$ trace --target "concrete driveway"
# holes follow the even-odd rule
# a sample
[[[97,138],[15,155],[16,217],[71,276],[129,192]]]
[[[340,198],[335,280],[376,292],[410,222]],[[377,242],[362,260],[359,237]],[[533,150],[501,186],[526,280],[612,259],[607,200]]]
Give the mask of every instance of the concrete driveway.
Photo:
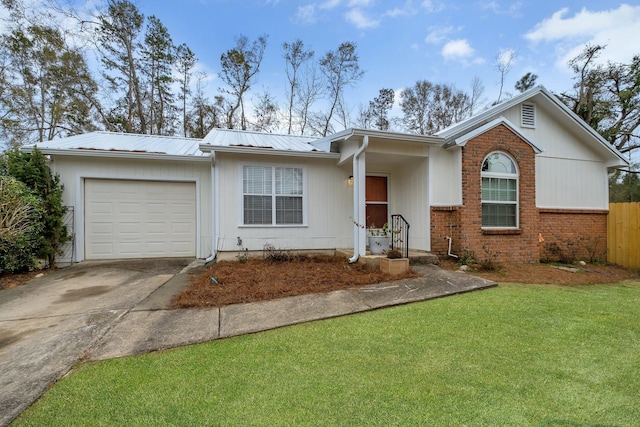
[[[118,320],[143,301],[152,299],[155,292],[191,263],[193,259],[155,259],[149,260],[86,262],[55,271],[20,287],[0,291],[0,393],[0,425],[6,425],[25,409],[62,376],[79,360],[85,358],[92,345],[101,339]]]

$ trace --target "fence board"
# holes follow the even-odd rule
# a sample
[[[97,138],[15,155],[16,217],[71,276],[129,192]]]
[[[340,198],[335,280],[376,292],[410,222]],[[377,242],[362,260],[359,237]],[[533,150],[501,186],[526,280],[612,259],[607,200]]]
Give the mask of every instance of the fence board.
[[[640,268],[640,202],[634,202],[630,203],[611,203],[609,209],[607,230],[608,236],[607,240],[608,254],[608,261],[625,267],[636,268]]]

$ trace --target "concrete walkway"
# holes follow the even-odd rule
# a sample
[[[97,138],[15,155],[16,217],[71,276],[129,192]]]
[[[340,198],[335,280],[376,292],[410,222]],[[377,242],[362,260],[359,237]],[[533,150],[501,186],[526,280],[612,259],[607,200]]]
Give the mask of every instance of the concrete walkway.
[[[36,400],[46,389],[69,371],[80,360],[100,360],[137,354],[266,330],[299,323],[447,296],[497,286],[494,282],[429,265],[412,266],[422,277],[326,293],[305,295],[264,302],[240,304],[218,308],[196,309],[170,309],[170,300],[187,286],[191,275],[199,271],[203,261],[196,261],[187,266],[185,261],[173,261],[144,266],[143,260],[123,265],[84,263],[58,271],[21,287],[0,292],[0,385],[0,425],[6,425]],[[63,287],[48,297],[37,296],[47,293],[45,283]],[[24,310],[25,304],[35,308]]]

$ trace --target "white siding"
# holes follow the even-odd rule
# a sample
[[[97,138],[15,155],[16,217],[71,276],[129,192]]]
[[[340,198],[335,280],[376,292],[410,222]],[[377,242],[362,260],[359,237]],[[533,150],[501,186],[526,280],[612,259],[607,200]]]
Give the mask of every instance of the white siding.
[[[218,153],[215,169],[217,195],[216,202],[217,208],[215,214],[218,218],[219,241],[217,245],[218,250],[225,252],[239,251],[237,244],[238,236],[242,239],[243,247],[253,251],[261,251],[267,243],[278,249],[293,249],[320,250],[340,248],[348,248],[353,246],[353,215],[352,188],[348,183],[348,179],[351,174],[350,164],[343,167],[336,167],[336,160],[326,159],[309,159],[301,157],[290,158],[278,156],[244,156],[227,153]],[[241,168],[246,164],[274,166],[300,167],[304,169],[306,180],[304,185],[307,213],[307,224],[287,226],[246,226],[242,224],[242,181]]]
[[[536,192],[537,206],[541,208],[576,209],[608,209],[608,189],[606,168],[602,164],[597,162],[582,161],[542,157],[538,157],[536,164]]]
[[[608,209],[608,189],[607,172],[604,159],[597,153],[559,122],[557,118],[536,104],[536,128],[521,128],[521,132],[529,137],[544,151],[536,156],[536,198],[537,206],[543,208],[574,209]],[[513,123],[520,123],[520,106],[518,105],[504,112],[504,116]]]
[[[429,195],[429,158],[423,158],[407,159],[402,165],[391,170],[390,181],[391,197],[390,214],[402,214],[410,225],[409,244],[410,249],[430,250],[430,218]]]
[[[207,162],[193,162],[150,160],[119,159],[92,157],[54,156],[51,164],[52,170],[60,175],[61,182],[64,186],[63,201],[65,205],[74,207],[75,215],[75,228],[74,232],[76,245],[75,256],[77,261],[84,259],[84,182],[85,178],[94,179],[113,179],[188,182],[194,183],[196,188],[196,216],[197,236],[196,256],[204,258],[212,253],[211,236],[211,165]],[[70,253],[58,259],[61,263],[70,261]]]
[[[456,206],[462,204],[462,197],[461,188],[462,184],[461,175],[461,148],[453,148],[446,150],[439,148],[430,150],[430,154],[429,173],[429,178],[430,203],[434,206]]]

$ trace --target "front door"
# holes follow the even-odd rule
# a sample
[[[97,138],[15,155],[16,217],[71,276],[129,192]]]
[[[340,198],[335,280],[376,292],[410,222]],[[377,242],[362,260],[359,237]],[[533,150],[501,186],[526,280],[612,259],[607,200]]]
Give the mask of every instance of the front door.
[[[387,177],[383,176],[366,176],[366,194],[365,198],[366,210],[366,228],[382,228],[388,221],[388,202],[387,181]]]

